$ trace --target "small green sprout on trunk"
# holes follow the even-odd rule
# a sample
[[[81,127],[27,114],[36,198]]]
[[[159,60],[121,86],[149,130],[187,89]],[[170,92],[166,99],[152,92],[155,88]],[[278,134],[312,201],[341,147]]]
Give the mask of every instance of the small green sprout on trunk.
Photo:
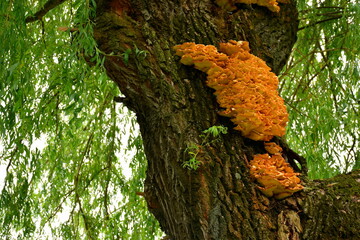
[[[199,159],[198,155],[202,150],[203,147],[208,146],[213,143],[219,140],[220,140],[220,135],[223,134],[227,134],[227,127],[221,126],[213,126],[203,131],[204,134],[201,134],[202,141],[200,145],[193,143],[189,144],[191,145],[185,149],[185,152],[189,154],[190,155],[190,159],[189,160],[182,163],[182,167],[192,170],[197,170],[200,166],[202,163]]]
[[[129,58],[131,54],[135,54],[135,57],[141,61],[145,59],[148,53],[148,51],[144,50],[140,50],[134,43],[134,47],[133,49],[129,48],[127,49],[121,54],[123,58],[125,65],[128,65],[129,61]]]

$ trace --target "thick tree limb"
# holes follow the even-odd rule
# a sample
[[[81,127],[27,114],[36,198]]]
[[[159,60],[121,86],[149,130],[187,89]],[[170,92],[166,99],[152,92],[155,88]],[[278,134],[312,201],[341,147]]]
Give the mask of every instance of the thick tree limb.
[[[48,0],[43,7],[32,16],[30,16],[26,17],[25,22],[28,23],[33,22],[39,20],[51,10],[66,1],[67,0]]]
[[[220,140],[201,148],[196,160],[203,163],[197,171],[185,169],[181,164],[191,158],[186,149],[201,142],[200,136],[204,130],[215,125],[225,125],[232,129],[231,121],[218,116],[212,92],[204,84],[205,77],[201,72],[181,65],[172,47],[188,41],[214,45],[227,40],[246,40],[251,42],[252,53],[264,57],[275,72],[279,72],[286,60],[296,39],[297,19],[295,5],[284,5],[279,16],[275,18],[266,8],[243,9],[229,15],[210,0],[192,1],[180,1],[158,0],[156,4],[150,4],[151,1],[130,0],[121,5],[117,0],[110,6],[102,5],[103,1],[98,3],[94,35],[102,52],[113,52],[120,56],[106,56],[104,64],[108,74],[118,85],[124,97],[114,97],[115,101],[133,106],[140,128],[148,163],[147,175],[143,190],[149,210],[156,217],[165,233],[175,240],[202,239],[279,239],[276,230],[279,222],[289,222],[288,218],[294,219],[293,214],[287,211],[282,214],[280,220],[268,209],[274,209],[270,202],[276,205],[282,204],[273,199],[268,200],[258,190],[256,183],[249,177],[247,163],[257,151],[257,143],[245,139],[237,132],[232,130]],[[144,60],[132,55],[128,58],[128,64],[124,64],[123,58],[119,53],[125,52],[129,47],[136,46],[139,50],[149,52]],[[271,227],[263,223],[271,222]],[[124,5],[128,10],[124,11]]]
[[[212,0],[191,1],[183,0],[159,0],[155,1],[132,0],[98,0],[94,31],[98,47],[102,52],[117,53],[117,56],[105,55],[104,65],[108,74],[117,84],[125,97],[115,97],[114,101],[128,104],[134,108],[140,128],[147,160],[147,169],[143,192],[136,195],[144,195],[149,211],[156,217],[162,229],[171,239],[177,240],[200,239],[227,239],[231,240],[252,239],[283,240],[358,239],[359,213],[359,172],[339,176],[329,180],[303,181],[305,189],[283,200],[265,197],[259,190],[259,185],[250,177],[248,160],[256,154],[264,152],[263,143],[244,139],[236,130],[231,130],[217,141],[201,148],[195,159],[203,164],[196,171],[183,168],[181,164],[192,159],[187,150],[192,145],[200,145],[202,132],[211,126],[222,125],[232,128],[232,124],[227,118],[219,117],[212,93],[204,84],[206,76],[197,70],[181,65],[172,47],[185,42],[192,42],[215,45],[232,39],[250,41],[253,54],[263,58],[275,73],[279,73],[286,61],[296,40],[298,21],[295,1],[284,5],[276,16],[265,8],[241,9],[230,14],[217,6]],[[283,153],[296,168],[296,161],[301,165],[301,171],[306,173],[306,160],[288,148],[280,145],[283,149]],[[146,59],[140,59],[132,54],[125,65],[121,54],[132,46],[148,53]]]
[[[302,221],[303,232],[302,233],[302,239],[324,239],[335,240],[342,239],[353,240],[358,239],[359,233],[358,228],[360,221],[360,208],[359,183],[360,171],[358,170],[347,174],[342,174],[329,179],[311,181],[306,187],[302,201],[302,211],[300,214]]]

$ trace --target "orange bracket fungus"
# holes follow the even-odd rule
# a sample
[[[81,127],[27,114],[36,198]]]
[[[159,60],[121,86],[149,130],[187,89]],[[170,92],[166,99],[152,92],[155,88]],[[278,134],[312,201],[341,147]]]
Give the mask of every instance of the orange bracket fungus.
[[[229,11],[232,11],[236,9],[235,3],[254,4],[258,4],[256,5],[267,7],[270,11],[275,12],[279,12],[280,10],[280,6],[279,8],[278,3],[289,3],[289,0],[216,0],[216,3],[221,7]]]
[[[236,125],[234,129],[238,130],[246,137],[255,140],[269,141],[274,136],[283,136],[288,119],[288,114],[283,100],[277,93],[278,79],[264,61],[250,53],[249,44],[245,41],[236,42],[232,40],[227,43],[220,43],[220,53],[213,45],[205,45],[188,42],[174,47],[176,51],[176,55],[181,56],[181,63],[188,65],[193,65],[197,69],[208,74],[206,84],[215,90],[215,94],[220,107],[225,109],[218,113],[223,116],[230,117],[231,121]]]
[[[274,142],[265,142],[264,144],[265,150],[269,153],[273,155],[281,155],[282,149],[281,147]]]
[[[277,199],[282,199],[291,195],[295,192],[302,190],[304,188],[300,183],[300,179],[296,176],[300,173],[295,173],[290,166],[281,155],[282,148],[274,143],[265,143],[265,147],[268,152],[274,155],[264,154],[259,154],[255,155],[253,160],[250,161],[250,174],[263,186],[259,188],[263,194],[269,197],[273,196]]]

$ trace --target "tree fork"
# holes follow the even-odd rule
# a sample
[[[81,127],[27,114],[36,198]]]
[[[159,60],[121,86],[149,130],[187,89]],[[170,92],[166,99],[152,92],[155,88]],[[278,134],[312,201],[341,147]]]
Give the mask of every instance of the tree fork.
[[[221,140],[204,147],[198,157],[202,164],[198,170],[188,170],[182,167],[183,162],[190,159],[185,149],[193,144],[200,144],[202,131],[214,125],[223,125],[231,129],[233,126],[228,118],[217,116],[218,106],[210,88],[205,85],[206,74],[180,64],[172,49],[175,45],[188,42],[217,45],[228,40],[244,40],[249,41],[252,53],[265,60],[277,75],[285,63],[295,42],[298,23],[295,3],[282,5],[279,13],[270,12],[267,8],[255,6],[242,8],[230,13],[220,8],[212,0],[192,1],[98,0],[97,16],[94,34],[100,49],[106,53],[113,53],[117,56],[106,56],[105,65],[108,74],[118,85],[137,117],[144,143],[144,148],[148,162],[148,167],[143,194],[150,210],[158,220],[162,229],[172,239],[328,239],[354,239],[358,231],[356,227],[359,223],[358,217],[350,221],[342,222],[340,212],[352,213],[351,208],[358,209],[359,197],[354,191],[359,188],[357,184],[349,193],[343,191],[349,182],[355,183],[360,174],[338,176],[335,186],[329,190],[328,185],[334,183],[329,180],[306,183],[306,190],[282,201],[267,198],[258,191],[257,185],[249,175],[248,163],[256,153],[263,153],[263,143],[242,138],[239,132],[231,130]],[[333,209],[324,219],[331,217],[343,227],[337,233],[330,229],[333,225],[324,223],[316,210],[326,203]],[[141,56],[135,52],[146,51],[146,57]],[[119,56],[127,53],[127,61]],[[314,224],[321,224],[325,224],[315,229]],[[342,195],[338,195],[341,188]]]

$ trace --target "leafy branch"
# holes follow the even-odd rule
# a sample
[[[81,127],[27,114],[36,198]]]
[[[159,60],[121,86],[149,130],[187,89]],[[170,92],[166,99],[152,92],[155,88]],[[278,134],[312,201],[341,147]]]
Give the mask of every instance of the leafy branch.
[[[55,8],[67,0],[48,0],[41,9],[34,14],[35,15],[28,16],[26,17],[25,22],[28,23],[33,22],[39,20],[44,16],[51,10],[54,8]]]

